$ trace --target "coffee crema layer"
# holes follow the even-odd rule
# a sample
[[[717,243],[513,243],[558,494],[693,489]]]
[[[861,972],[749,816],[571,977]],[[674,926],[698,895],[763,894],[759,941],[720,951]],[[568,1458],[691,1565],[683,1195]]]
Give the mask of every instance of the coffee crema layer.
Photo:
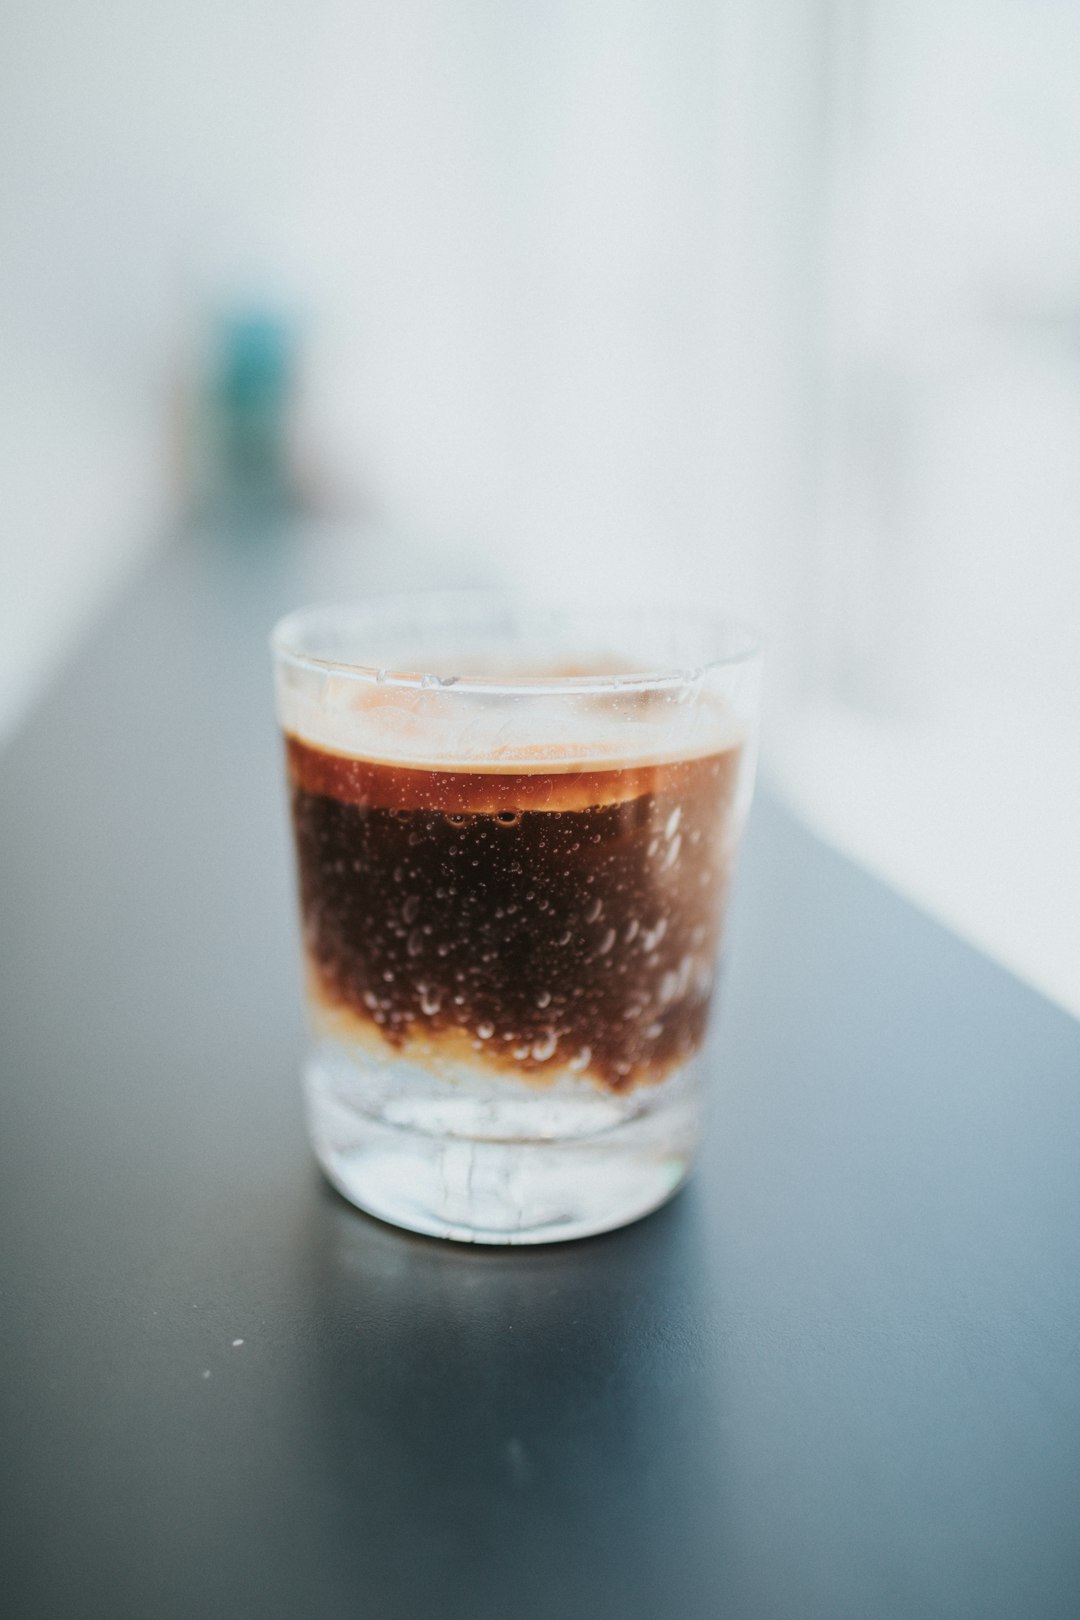
[[[303,927],[314,1011],[340,1039],[351,1029],[358,1044],[379,1043],[434,1067],[462,1063],[539,1082],[575,1074],[618,1092],[659,1081],[685,1064],[704,1039],[733,847],[740,748],[735,744],[689,759],[610,765],[602,760],[540,757],[527,768],[431,768],[367,760],[285,734]]]

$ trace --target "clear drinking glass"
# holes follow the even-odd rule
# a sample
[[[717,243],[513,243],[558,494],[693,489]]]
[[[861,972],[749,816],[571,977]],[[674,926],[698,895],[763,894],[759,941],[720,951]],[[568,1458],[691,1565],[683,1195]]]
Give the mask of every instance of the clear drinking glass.
[[[759,640],[742,623],[687,613],[538,606],[505,595],[454,591],[299,610],[279,623],[273,637],[279,715],[285,737],[312,1040],[304,1078],[312,1142],[325,1174],[357,1206],[406,1228],[459,1240],[521,1244],[583,1236],[627,1223],[662,1203],[685,1179],[700,1136],[700,1054],[706,1030],[731,867],[752,791],[760,667]]]

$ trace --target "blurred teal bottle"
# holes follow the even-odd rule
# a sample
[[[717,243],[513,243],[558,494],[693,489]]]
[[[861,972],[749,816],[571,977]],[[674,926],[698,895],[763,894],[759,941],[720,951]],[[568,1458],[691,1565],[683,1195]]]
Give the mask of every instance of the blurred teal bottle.
[[[190,507],[198,523],[221,527],[245,540],[269,534],[301,509],[293,465],[293,423],[296,388],[298,341],[295,323],[277,310],[240,307],[219,315],[210,323],[192,401],[191,452],[188,469]]]

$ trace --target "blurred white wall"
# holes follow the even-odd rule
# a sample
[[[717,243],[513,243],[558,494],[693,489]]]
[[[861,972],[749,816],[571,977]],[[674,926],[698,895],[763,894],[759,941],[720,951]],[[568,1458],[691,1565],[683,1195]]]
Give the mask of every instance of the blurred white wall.
[[[837,0],[831,18],[821,515],[807,608],[815,649],[798,701],[785,707],[773,754],[795,802],[832,838],[1080,1015],[1080,747],[1080,8],[1066,0]]]
[[[41,459],[66,481],[71,458],[106,456],[61,427],[73,413],[110,420],[130,459],[131,505],[99,488],[82,493],[78,524],[25,479],[21,529],[0,547],[0,589],[23,631],[0,654],[0,713],[20,684],[21,645],[71,625],[60,597],[93,599],[94,557],[111,579],[113,560],[153,531],[143,493],[165,462],[166,390],[201,315],[223,299],[268,300],[298,317],[307,342],[301,434],[337,504],[372,511],[393,529],[488,556],[493,572],[546,586],[685,592],[733,601],[770,623],[780,614],[791,581],[802,495],[817,97],[814,9],[785,0],[763,9],[750,2],[555,0],[543,5],[487,0],[192,1],[181,8],[106,0],[88,9],[64,0],[13,0],[0,16],[0,145],[6,184],[0,212],[0,303],[48,397],[35,433]]]

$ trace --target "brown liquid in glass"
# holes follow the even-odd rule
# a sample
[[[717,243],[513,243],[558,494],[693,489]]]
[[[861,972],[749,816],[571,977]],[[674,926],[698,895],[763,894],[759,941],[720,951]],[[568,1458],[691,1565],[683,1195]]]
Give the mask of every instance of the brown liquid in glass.
[[[659,1080],[684,1064],[700,1045],[705,1031],[733,844],[732,816],[739,758],[737,746],[687,761],[548,772],[432,769],[373,762],[334,753],[286,735],[305,944],[314,999],[342,1025],[397,1050],[453,1057],[541,1082],[570,1070],[616,1091]]]

